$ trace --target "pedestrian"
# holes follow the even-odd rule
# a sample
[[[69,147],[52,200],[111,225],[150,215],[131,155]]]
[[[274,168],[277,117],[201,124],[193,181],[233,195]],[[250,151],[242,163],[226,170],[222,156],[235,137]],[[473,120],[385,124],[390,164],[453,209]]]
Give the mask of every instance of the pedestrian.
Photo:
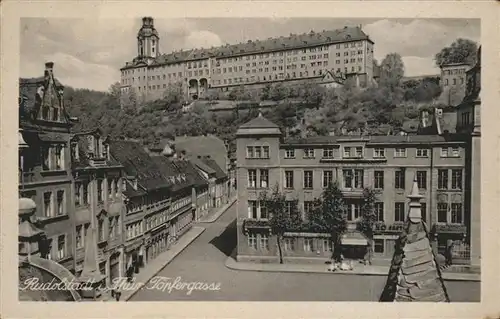
[[[115,293],[115,298],[117,302],[120,301],[121,293],[121,292],[117,290]]]

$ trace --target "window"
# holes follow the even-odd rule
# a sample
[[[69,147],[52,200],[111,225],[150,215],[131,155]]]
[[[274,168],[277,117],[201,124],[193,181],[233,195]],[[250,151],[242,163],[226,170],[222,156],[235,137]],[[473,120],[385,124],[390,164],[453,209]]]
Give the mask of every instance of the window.
[[[426,171],[417,171],[416,173],[418,188],[421,189],[426,189],[427,187],[427,176]]]
[[[360,169],[345,169],[343,170],[344,184],[344,188],[353,188],[358,189],[363,188],[364,172],[364,170]]]
[[[374,209],[376,217],[376,221],[383,222],[384,220],[384,203],[382,202],[377,202],[375,203],[374,204]]]
[[[64,207],[65,201],[64,190],[59,190],[61,191],[57,191],[57,215],[60,216],[65,214],[65,210]]]
[[[351,157],[351,147],[344,147],[343,157],[347,158]]]
[[[247,158],[254,158],[254,150],[253,146],[247,146]]]
[[[402,168],[396,171],[395,172],[395,188],[398,189],[405,189],[405,170],[406,169]]]
[[[266,169],[261,169],[260,172],[260,187],[263,188],[267,188],[269,184],[269,171]]]
[[[82,202],[81,195],[81,190],[82,184],[77,182],[75,182],[74,190],[75,192],[75,206],[80,206]]]
[[[269,146],[263,146],[263,158],[264,158],[268,159],[269,157]]]
[[[357,158],[361,158],[363,155],[363,148],[361,147],[356,147],[355,150],[355,157]]]
[[[251,188],[256,188],[257,183],[257,176],[256,171],[255,169],[251,169],[249,170],[248,171],[248,187]]]
[[[438,172],[438,189],[448,189],[448,170],[444,169],[439,169]]]
[[[113,191],[112,187],[111,183],[112,185],[112,180],[109,178],[106,179],[107,183],[107,187],[108,199],[114,198],[113,197]]]
[[[287,251],[293,251],[295,248],[295,239],[293,238],[284,238],[284,250]]]
[[[304,171],[304,188],[313,188],[313,171]]]
[[[63,170],[64,168],[64,148],[61,146],[59,145],[55,147],[55,169],[58,170]]]
[[[295,158],[295,150],[293,149],[286,149],[285,152],[285,158]]]
[[[421,203],[421,212],[422,220],[425,222],[427,222],[427,204],[425,203]]]
[[[326,188],[330,186],[333,181],[333,171],[329,170],[324,170],[323,173],[323,188]]]
[[[461,224],[463,223],[462,212],[462,204],[460,203],[452,203],[451,206],[451,223],[454,224]]]
[[[384,187],[384,171],[374,171],[374,188],[377,189],[383,189]]]
[[[344,188],[352,188],[353,182],[353,171],[349,169],[344,169],[343,172],[343,176]]]
[[[404,222],[405,218],[405,206],[404,202],[396,202],[395,205],[395,221],[398,222]]]
[[[260,249],[265,250],[269,250],[269,239],[268,235],[264,234],[261,234],[260,237]]]
[[[89,184],[87,183],[83,183],[82,185],[83,193],[82,200],[84,205],[86,205],[90,203],[90,194],[88,190],[89,190]]]
[[[375,148],[374,151],[374,157],[377,158],[384,158],[385,156],[385,149],[383,148]]]
[[[396,148],[395,150],[394,157],[406,157],[406,148]]]
[[[98,241],[101,242],[105,240],[104,227],[104,220],[98,220]]]
[[[45,170],[51,170],[52,168],[52,162],[51,158],[52,150],[51,148],[47,146],[43,146],[41,151],[42,153],[42,161],[43,159],[42,165],[42,169]]]
[[[103,179],[97,179],[97,198],[98,202],[102,202],[103,200]]]
[[[294,178],[293,171],[285,171],[285,188],[292,189],[294,184]]]
[[[384,240],[382,239],[375,239],[374,242],[374,252],[377,253],[384,253]]]
[[[354,221],[361,217],[361,204],[359,203],[354,203],[352,204],[347,206],[348,213],[347,216],[347,220],[350,221]]]
[[[251,200],[249,200],[248,203],[248,218],[252,219],[256,219],[258,218],[257,213],[257,201]]]
[[[304,251],[309,252],[313,251],[314,248],[313,243],[313,239],[311,238],[304,238]]]
[[[446,147],[442,147],[441,150],[441,157],[448,157],[448,148]]]
[[[45,193],[44,194],[44,216],[47,217],[51,217],[53,216],[52,199],[52,194],[51,192],[47,192]]]
[[[438,223],[447,223],[448,204],[446,203],[438,203],[437,207],[438,213]]]
[[[452,184],[451,188],[457,190],[462,189],[462,170],[460,169],[453,169],[452,172]]]
[[[248,237],[248,245],[250,248],[257,249],[257,239],[256,234],[249,234]]]
[[[295,206],[295,202],[293,201],[287,201],[289,200],[285,201],[285,209],[287,214],[291,215],[294,210]]]
[[[60,235],[58,236],[57,245],[57,260],[63,259],[66,255],[66,241],[65,239],[66,235]]]
[[[323,149],[323,157],[326,158],[333,158],[334,156],[334,149],[332,148],[327,148]]]
[[[313,202],[311,201],[304,201],[304,213],[308,214],[312,212],[313,208]]]
[[[458,157],[460,156],[460,152],[458,147],[452,147],[452,157]]]
[[[304,149],[304,158],[314,158],[315,156],[315,154],[314,149],[309,148],[305,148],[307,149]]]
[[[84,246],[83,227],[82,225],[81,225],[76,227],[76,247],[77,249],[85,247]]]
[[[261,158],[262,154],[262,150],[261,146],[255,146],[254,149],[254,154],[255,158]]]
[[[268,218],[268,214],[267,207],[265,203],[266,202],[260,201],[259,204],[260,214],[260,218],[262,219],[266,219]]]
[[[330,239],[323,239],[323,251],[326,252],[330,252],[334,251],[332,249],[332,244]]]
[[[425,148],[417,148],[416,155],[418,157],[428,157],[428,152],[429,150]]]

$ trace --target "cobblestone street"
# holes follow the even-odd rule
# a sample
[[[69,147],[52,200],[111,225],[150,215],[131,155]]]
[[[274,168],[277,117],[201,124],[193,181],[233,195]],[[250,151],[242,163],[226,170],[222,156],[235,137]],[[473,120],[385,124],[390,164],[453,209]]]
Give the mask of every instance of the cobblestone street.
[[[208,301],[212,300],[225,301],[378,301],[386,280],[386,276],[369,276],[316,274],[300,273],[273,273],[246,271],[236,271],[226,268],[224,263],[236,244],[235,212],[236,206],[234,205],[221,216],[219,220],[211,224],[202,224],[208,229],[157,275],[173,278],[180,277],[185,282],[220,283],[220,291],[193,291],[189,296],[186,290],[163,291],[155,289],[143,289],[133,296],[129,301],[168,301],[172,300],[181,301]],[[446,285],[451,300],[455,302],[474,301],[480,301],[480,282],[468,282],[448,281]]]

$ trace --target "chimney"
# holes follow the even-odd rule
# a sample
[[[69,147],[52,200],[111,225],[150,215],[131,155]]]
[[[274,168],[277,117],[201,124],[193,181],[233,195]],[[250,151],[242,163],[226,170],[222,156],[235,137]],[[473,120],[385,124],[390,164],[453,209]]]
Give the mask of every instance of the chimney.
[[[45,75],[46,77],[53,74],[53,69],[54,63],[52,62],[46,62],[45,65]]]

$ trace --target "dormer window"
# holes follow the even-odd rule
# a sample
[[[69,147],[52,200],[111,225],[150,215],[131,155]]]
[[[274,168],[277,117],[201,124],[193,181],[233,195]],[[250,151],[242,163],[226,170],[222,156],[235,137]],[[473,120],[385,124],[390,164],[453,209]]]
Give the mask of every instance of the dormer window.
[[[76,142],[71,144],[71,159],[77,161],[79,160],[79,153],[78,142],[77,144]]]

